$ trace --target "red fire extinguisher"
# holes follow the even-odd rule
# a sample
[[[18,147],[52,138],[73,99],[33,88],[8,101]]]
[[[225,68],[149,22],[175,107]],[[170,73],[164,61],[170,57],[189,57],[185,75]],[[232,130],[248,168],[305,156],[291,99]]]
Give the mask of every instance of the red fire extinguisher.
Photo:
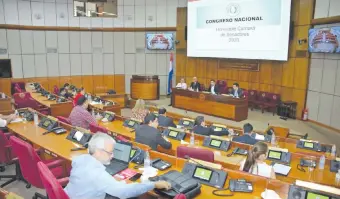
[[[302,117],[303,121],[307,121],[308,119],[308,108],[305,108],[303,111],[303,119]]]

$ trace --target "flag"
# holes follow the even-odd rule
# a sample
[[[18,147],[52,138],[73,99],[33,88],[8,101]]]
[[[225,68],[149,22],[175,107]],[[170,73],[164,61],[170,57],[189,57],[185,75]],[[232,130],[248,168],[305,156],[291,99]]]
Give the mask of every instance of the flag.
[[[168,80],[168,92],[166,93],[171,94],[172,90],[171,91],[172,85],[173,69],[173,53],[171,53],[170,56],[170,63],[169,67]]]

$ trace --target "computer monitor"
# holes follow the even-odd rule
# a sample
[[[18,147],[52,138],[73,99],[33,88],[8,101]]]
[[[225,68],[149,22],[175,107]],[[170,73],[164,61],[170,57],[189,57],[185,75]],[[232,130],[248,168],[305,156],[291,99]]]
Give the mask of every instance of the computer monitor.
[[[196,167],[195,171],[194,172],[193,177],[196,178],[206,181],[208,181],[209,182],[212,176],[212,171],[208,169],[201,167]]]
[[[212,139],[211,138],[210,146],[211,146],[219,148],[221,146],[222,142],[223,141]]]
[[[118,142],[115,145],[113,155],[114,153],[114,159],[124,162],[128,163],[130,159],[131,150],[132,148],[131,144],[128,143]]]
[[[304,146],[305,148],[309,148],[313,149],[314,147],[314,143],[312,142],[304,142]]]
[[[282,152],[278,151],[275,151],[269,150],[268,157],[272,159],[274,159],[281,160]]]

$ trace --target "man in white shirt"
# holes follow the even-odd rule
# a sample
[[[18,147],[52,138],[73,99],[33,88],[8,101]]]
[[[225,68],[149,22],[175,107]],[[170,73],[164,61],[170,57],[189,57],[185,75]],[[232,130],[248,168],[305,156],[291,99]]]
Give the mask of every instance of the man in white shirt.
[[[7,116],[3,115],[0,114],[0,127],[6,127],[7,125],[8,124],[13,120],[17,117],[15,116],[17,115],[13,114]]]
[[[187,88],[187,84],[185,82],[184,78],[181,78],[180,83],[179,82],[176,86],[176,88],[178,88],[186,90]]]

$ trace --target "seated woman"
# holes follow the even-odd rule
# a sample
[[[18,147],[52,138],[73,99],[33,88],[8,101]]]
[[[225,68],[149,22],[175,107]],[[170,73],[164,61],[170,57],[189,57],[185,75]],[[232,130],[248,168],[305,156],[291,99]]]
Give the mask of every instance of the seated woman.
[[[257,142],[249,152],[247,157],[246,160],[242,161],[241,163],[240,170],[243,171],[253,174],[269,178],[276,179],[275,173],[272,167],[272,166],[267,165],[265,162],[266,158],[267,158],[268,148],[267,144],[263,142]]]
[[[73,101],[74,105],[76,105],[78,100],[81,96],[85,95],[85,90],[82,86],[81,88],[77,89],[77,93],[74,98]]]
[[[136,103],[133,109],[132,110],[132,118],[139,120],[144,121],[145,116],[149,113],[149,110],[145,108],[145,103],[143,99],[138,99],[136,102]]]

